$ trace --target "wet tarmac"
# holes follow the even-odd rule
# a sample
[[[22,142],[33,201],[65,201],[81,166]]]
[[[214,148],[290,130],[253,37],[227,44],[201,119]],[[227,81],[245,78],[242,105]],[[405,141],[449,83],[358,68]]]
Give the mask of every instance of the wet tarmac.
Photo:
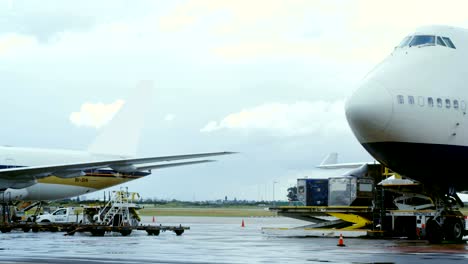
[[[261,218],[245,218],[245,228],[241,227],[242,218],[200,217],[156,217],[157,224],[170,225],[181,224],[191,226],[189,230],[180,237],[171,232],[162,233],[158,236],[149,236],[143,231],[136,231],[127,237],[109,234],[104,237],[93,237],[85,233],[72,236],[65,236],[61,233],[32,233],[14,232],[0,235],[0,263],[426,263],[468,263],[468,244],[454,244],[432,245],[424,241],[412,241],[393,239],[360,239],[344,238],[346,247],[337,247],[337,238],[295,238],[269,236],[261,233],[261,227],[292,227],[301,225],[303,222],[281,217]],[[144,221],[151,222],[153,217],[146,217]]]

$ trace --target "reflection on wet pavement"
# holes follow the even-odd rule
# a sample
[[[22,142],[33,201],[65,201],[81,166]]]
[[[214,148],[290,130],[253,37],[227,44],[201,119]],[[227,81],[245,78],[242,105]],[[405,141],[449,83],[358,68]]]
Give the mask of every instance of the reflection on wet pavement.
[[[31,263],[187,263],[422,263],[442,263],[455,262],[460,263],[468,261],[468,244],[452,244],[432,245],[424,241],[390,240],[359,239],[345,238],[346,247],[337,247],[337,238],[295,238],[267,236],[261,233],[261,227],[291,227],[303,224],[295,220],[281,217],[263,218],[244,218],[246,227],[241,227],[242,218],[200,217],[162,217],[157,217],[158,223],[170,225],[186,224],[192,228],[180,237],[171,232],[162,233],[158,236],[147,236],[145,232],[134,232],[130,237],[122,237],[118,234],[109,234],[104,237],[92,237],[86,234],[77,234],[73,236],[65,236],[61,233],[28,233],[14,232],[0,235],[0,263],[18,262]],[[149,217],[143,221],[152,222]]]

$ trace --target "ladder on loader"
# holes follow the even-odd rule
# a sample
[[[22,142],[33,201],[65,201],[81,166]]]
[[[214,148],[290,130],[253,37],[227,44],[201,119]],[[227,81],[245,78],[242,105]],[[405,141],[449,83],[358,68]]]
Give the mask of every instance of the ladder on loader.
[[[123,190],[122,187],[120,191],[114,191],[109,201],[100,211],[99,215],[99,219],[102,219],[102,223],[106,225],[119,226],[134,226],[139,224],[140,219],[136,211],[140,207],[134,202],[139,198],[139,194],[135,192],[128,192],[128,190]]]

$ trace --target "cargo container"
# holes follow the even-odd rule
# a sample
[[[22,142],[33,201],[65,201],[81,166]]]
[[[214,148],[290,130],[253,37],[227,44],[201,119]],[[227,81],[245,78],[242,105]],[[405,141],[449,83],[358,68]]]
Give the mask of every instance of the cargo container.
[[[328,179],[298,179],[297,184],[298,200],[303,204],[307,206],[327,206],[328,202],[328,185],[329,187]]]
[[[329,182],[328,193],[328,206],[350,206],[352,205],[357,206],[363,206],[370,205],[373,197],[373,180],[370,178],[360,178],[347,176],[345,177],[330,178],[328,181]]]

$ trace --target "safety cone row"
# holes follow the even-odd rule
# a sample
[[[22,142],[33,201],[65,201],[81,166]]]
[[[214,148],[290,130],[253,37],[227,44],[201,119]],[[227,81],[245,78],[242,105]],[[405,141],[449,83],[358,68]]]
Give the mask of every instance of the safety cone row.
[[[339,240],[337,246],[341,247],[345,247],[345,246],[342,234],[340,234]]]
[[[244,219],[242,219],[241,227],[245,227]]]

